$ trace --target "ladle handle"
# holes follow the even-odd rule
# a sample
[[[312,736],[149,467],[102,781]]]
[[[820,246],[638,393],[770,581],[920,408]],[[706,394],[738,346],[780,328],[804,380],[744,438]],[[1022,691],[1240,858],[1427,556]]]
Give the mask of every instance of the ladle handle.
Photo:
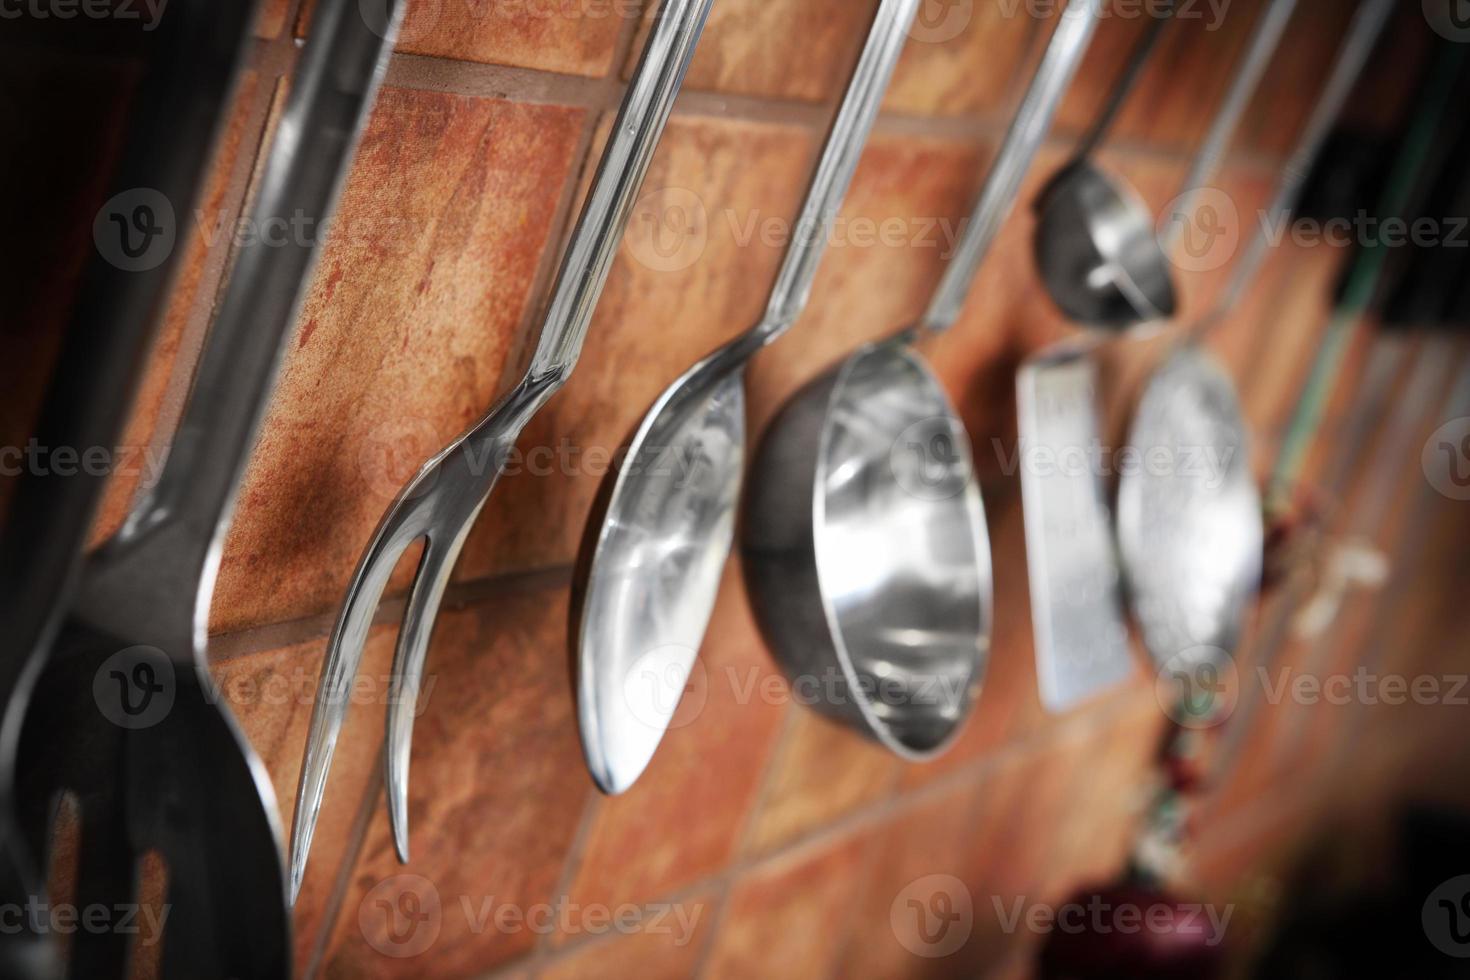
[[[1043,141],[1062,98],[1072,80],[1093,37],[1104,0],[1069,0],[1001,147],[957,249],[922,320],[921,327],[936,332],[947,329],[957,320],[977,271],[1016,200],[1027,170]]]
[[[1362,72],[1395,5],[1393,0],[1364,0],[1354,17],[1326,84],[1284,168],[1271,204],[1258,232],[1239,262],[1214,314],[1204,322],[1208,325],[1220,322],[1225,314],[1236,306],[1263,263],[1277,230],[1281,228],[1297,201],[1310,169]]]
[[[534,382],[565,380],[578,359],[596,307],[642,184],[688,67],[713,0],[664,0],[624,99],[587,199],[564,255],[527,377]]]
[[[1144,34],[1135,43],[1123,70],[1100,114],[1074,151],[1073,159],[1079,161],[1087,158],[1103,143],[1127,100],[1136,86],[1161,37],[1164,26],[1173,15],[1175,7],[1169,0],[1162,14],[1152,14]]]
[[[1166,229],[1165,250],[1172,251],[1185,227],[1199,194],[1215,175],[1244,114],[1279,44],[1296,7],[1297,0],[1273,0],[1255,25],[1248,47],[1224,101],[1176,198]]]
[[[829,232],[847,192],[900,55],[920,0],[882,0],[848,87],[833,122],[767,306],[763,326],[775,333],[791,324],[807,303],[818,267],[827,247]]]

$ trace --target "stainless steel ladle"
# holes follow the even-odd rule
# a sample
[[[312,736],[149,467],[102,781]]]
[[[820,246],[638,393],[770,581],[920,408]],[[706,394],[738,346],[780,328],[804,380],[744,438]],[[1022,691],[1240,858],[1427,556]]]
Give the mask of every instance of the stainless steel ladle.
[[[333,754],[372,619],[395,564],[411,544],[422,539],[424,548],[397,642],[389,703],[386,777],[390,819],[399,859],[408,860],[408,779],[415,706],[433,624],[458,553],[526,424],[567,380],[575,366],[633,206],[703,28],[712,0],[664,0],[627,91],[596,175],[563,259],[538,341],[522,379],[478,423],[424,465],[389,508],[360,561],[328,645],[318,700],[314,707],[298,791],[291,847],[291,891],[293,898],[300,888]]]
[[[1103,143],[1161,37],[1167,18],[1153,17],[1131,53],[1123,73],[1102,112],[1073,155],[1037,198],[1036,258],[1043,283],[1056,305],[1072,320],[1092,325],[1126,326],[1144,320],[1157,320],[1172,316],[1177,302],[1167,260],[1154,235],[1152,216],[1136,191],[1118,176],[1106,174],[1091,160],[1095,150]]]
[[[1027,171],[1093,36],[1100,13],[1099,0],[1070,0],[1052,37],[995,160],[954,259],[921,320],[888,340],[867,345],[798,393],[774,420],[761,448],[746,505],[742,545],[745,575],[761,627],[787,673],[814,697],[812,707],[859,730],[907,760],[929,759],[949,746],[977,696],[990,650],[992,568],[985,517],[971,465],[968,436],[943,387],[912,346],[925,333],[946,331],[958,319],[978,268],[1014,204]]]
[[[1271,229],[1282,227],[1301,192],[1302,185],[1366,63],[1394,5],[1393,0],[1366,0],[1355,16],[1321,95],[1283,170],[1265,221],[1240,261],[1223,296],[1211,312],[1194,325],[1149,380],[1140,399],[1128,442],[1142,455],[1162,449],[1177,465],[1160,468],[1133,466],[1120,476],[1118,499],[1118,542],[1132,607],[1146,647],[1157,666],[1171,665],[1185,669],[1233,655],[1261,575],[1263,534],[1261,498],[1250,465],[1249,434],[1230,374],[1201,346],[1203,341],[1238,303],[1268,256]],[[1194,465],[1182,465],[1187,455],[1193,455]]]
[[[706,357],[668,387],[644,417],[628,449],[625,462],[591,520],[598,533],[580,564],[573,627],[581,737],[588,766],[598,786],[611,795],[627,790],[644,771],[666,731],[704,637],[732,542],[744,459],[745,429],[744,368],[753,355],[786,333],[806,306],[832,223],[844,199],[916,11],[919,0],[882,0],[830,133],[762,319],[754,327]]]

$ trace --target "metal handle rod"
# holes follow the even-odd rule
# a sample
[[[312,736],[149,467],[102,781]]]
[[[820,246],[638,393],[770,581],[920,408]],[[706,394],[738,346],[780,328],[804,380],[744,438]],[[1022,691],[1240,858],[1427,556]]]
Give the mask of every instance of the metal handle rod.
[[[180,529],[184,554],[170,552],[168,560],[197,570],[208,561],[217,532],[222,532],[280,357],[284,336],[294,323],[319,249],[322,228],[336,201],[372,97],[386,67],[392,42],[374,31],[351,2],[321,4],[268,157],[250,222],[262,233],[240,250],[219,312],[207,338],[189,399],[160,481],[130,515],[115,541],[120,553],[129,554],[159,538],[153,533],[165,525]]]
[[[1291,210],[1295,206],[1311,167],[1365,67],[1395,5],[1393,0],[1366,0],[1356,13],[1322,93],[1283,169],[1282,177],[1258,233],[1239,262],[1224,294],[1206,323],[1211,326],[1222,321],[1226,312],[1236,306],[1263,263],[1277,233],[1282,230]]]
[[[921,322],[923,328],[937,332],[947,329],[958,319],[976,272],[1012,208],[1033,157],[1040,148],[1062,98],[1076,72],[1095,32],[1104,0],[1069,0],[1003,143],[959,245]]]
[[[1086,159],[1103,143],[1140,78],[1158,43],[1167,20],[1173,16],[1174,6],[1172,2],[1167,4],[1162,15],[1150,15],[1151,19],[1144,34],[1134,45],[1125,66],[1099,116],[1080,142],[1073,156],[1074,162]]]
[[[1200,193],[1216,174],[1243,115],[1256,91],[1294,13],[1297,0],[1273,0],[1255,25],[1247,51],[1236,73],[1226,97],[1176,198],[1174,207],[1169,216],[1164,244],[1167,251],[1173,251]]]
[[[828,136],[760,326],[768,343],[789,327],[806,305],[818,267],[828,244],[828,234],[845,197],[907,37],[907,32],[921,0],[883,0],[876,14],[864,48]]]
[[[551,388],[568,378],[578,359],[594,312],[614,260],[633,207],[707,17],[713,0],[665,0],[622,104],[591,189],[563,259],[541,333],[525,381],[550,381]]]

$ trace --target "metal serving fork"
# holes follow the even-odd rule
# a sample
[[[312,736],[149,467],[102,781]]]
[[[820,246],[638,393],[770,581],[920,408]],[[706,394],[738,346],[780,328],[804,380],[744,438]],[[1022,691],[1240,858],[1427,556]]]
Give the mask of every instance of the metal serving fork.
[[[206,636],[209,601],[238,486],[288,333],[304,293],[320,242],[296,237],[283,243],[262,238],[241,246],[161,480],[129,516],[122,530],[87,561],[51,657],[23,719],[17,780],[22,825],[36,854],[45,851],[54,800],[67,791],[79,800],[81,829],[76,878],[77,906],[113,908],[136,900],[140,860],[155,852],[166,864],[168,917],[162,943],[162,974],[167,977],[279,978],[290,974],[291,950],[279,820],[267,773],[220,699],[207,669]],[[333,207],[391,46],[392,29],[375,32],[351,0],[323,0],[317,11],[265,168],[250,220],[260,229],[302,215],[323,220]],[[79,931],[71,938],[70,974],[87,980],[126,975],[129,938],[118,930]]]
[[[291,844],[291,878],[293,898],[301,884],[335,746],[346,712],[346,696],[359,664],[372,619],[396,562],[413,542],[423,538],[424,547],[397,641],[389,696],[386,772],[390,818],[399,859],[408,862],[408,782],[414,710],[433,624],[453,567],[474,521],[496,483],[510,450],[531,418],[566,381],[574,367],[632,209],[713,0],[664,0],[628,89],[579,220],[561,264],[538,343],[523,377],[479,422],[425,464],[402,490],[380,523],[357,568],[330,639],[302,766]]]

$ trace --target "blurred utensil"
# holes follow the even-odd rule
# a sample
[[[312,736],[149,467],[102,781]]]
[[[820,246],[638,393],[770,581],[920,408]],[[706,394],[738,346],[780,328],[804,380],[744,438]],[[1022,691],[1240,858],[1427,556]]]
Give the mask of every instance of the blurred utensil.
[[[1063,12],[1006,136],[957,251],[923,317],[888,340],[864,346],[791,399],[772,424],[757,458],[743,526],[742,565],[761,627],[789,675],[819,681],[815,708],[853,726],[906,759],[934,757],[951,743],[977,696],[990,648],[992,568],[984,513],[971,465],[968,437],[941,384],[912,346],[924,333],[945,331],[958,319],[980,264],[1011,210],[1030,164],[1092,38],[1101,10],[1097,0],[1071,0]]]
[[[1152,15],[1104,109],[1068,163],[1057,173],[1037,198],[1036,258],[1042,281],[1053,301],[1072,320],[1087,324],[1119,327],[1172,316],[1177,303],[1169,266],[1155,235],[1152,215],[1135,190],[1119,176],[1106,174],[1092,159],[1138,81],[1174,9],[1169,2],[1165,16]]]
[[[16,818],[15,779],[22,718],[76,584],[87,538],[108,474],[84,465],[65,477],[50,469],[30,473],[17,485],[0,541],[0,634],[6,638],[7,653],[0,660],[0,697],[5,698],[0,743],[0,898],[7,907],[22,907],[43,893],[43,870],[25,842]],[[124,145],[106,192],[108,199],[98,220],[146,218],[144,226],[172,236],[178,223],[151,210],[161,199],[182,216],[192,211],[248,45],[255,0],[203,3],[190,1],[173,4],[150,34],[151,52],[132,103]],[[137,384],[149,338],[160,321],[182,250],[149,239],[135,262],[115,261],[126,253],[100,248],[88,263],[34,434],[40,446],[112,449],[118,439]],[[0,939],[0,976],[47,977],[57,971],[50,939],[7,931]]]
[[[291,847],[292,895],[300,888],[336,742],[372,618],[396,561],[413,542],[423,539],[425,545],[398,638],[388,712],[387,788],[390,818],[399,859],[408,861],[408,781],[414,711],[433,624],[454,564],[473,523],[497,481],[509,453],[526,424],[565,382],[574,368],[629,217],[713,0],[664,0],[628,89],[591,189],[563,260],[535,351],[523,378],[473,427],[426,463],[403,489],[381,521],[356,570],[328,646],[301,774]]]
[[[169,916],[162,944],[163,977],[282,977],[290,974],[291,954],[279,823],[269,776],[220,699],[208,671],[205,645],[209,600],[235,495],[289,327],[293,323],[316,253],[316,242],[296,238],[280,242],[261,239],[241,245],[217,318],[208,336],[190,397],[159,482],[133,509],[120,532],[87,560],[51,657],[24,716],[17,779],[25,829],[36,852],[44,852],[53,802],[64,791],[80,800],[80,831],[75,900],[80,908],[122,908],[136,901],[140,862],[154,852],[166,863]],[[324,0],[318,6],[252,209],[253,228],[330,213],[391,45],[392,29],[375,34],[350,0]],[[122,930],[82,930],[70,937],[69,972],[79,978],[124,976],[130,939]]]
[[[1202,346],[1203,340],[1235,309],[1269,254],[1271,231],[1285,226],[1300,195],[1304,181],[1371,54],[1392,9],[1392,0],[1366,0],[1354,17],[1325,86],[1284,168],[1266,218],[1240,261],[1219,303],[1184,336],[1146,385],[1127,441],[1144,458],[1162,448],[1173,464],[1165,468],[1132,467],[1120,476],[1118,495],[1118,541],[1133,612],[1155,665],[1217,661],[1234,652],[1260,579],[1264,532],[1261,499],[1251,468],[1249,434],[1231,377]]]
[[[1037,353],[1024,364],[1017,381],[1021,443],[1025,454],[1044,448],[1054,466],[1023,465],[1022,486],[1039,685],[1044,705],[1061,712],[1126,678],[1133,670],[1123,613],[1122,582],[1100,462],[1092,450],[1102,444],[1097,415],[1096,369],[1090,355],[1110,335],[1099,330]],[[1164,24],[1156,20],[1135,49],[1134,59],[1100,124],[1095,126],[1076,161],[1065,168],[1042,195],[1036,247],[1044,278],[1059,307],[1087,324],[1118,331],[1173,316],[1177,305],[1167,251],[1184,231],[1294,11],[1295,0],[1273,0],[1257,22],[1234,79],[1161,230],[1156,231],[1151,213],[1128,186],[1085,163],[1089,152],[1106,131]]]
[[[579,615],[573,631],[578,663],[578,701],[584,752],[595,781],[606,793],[622,793],[642,774],[665,733],[703,639],[732,542],[744,457],[745,431],[744,367],[754,354],[783,335],[795,323],[807,303],[833,221],[841,207],[918,6],[918,0],[882,0],[832,127],[763,316],[754,327],[700,361],[665,390],[642,420],[610,492],[590,520],[599,533],[579,571]],[[689,479],[684,466],[658,465],[675,459],[697,468],[698,479]]]

